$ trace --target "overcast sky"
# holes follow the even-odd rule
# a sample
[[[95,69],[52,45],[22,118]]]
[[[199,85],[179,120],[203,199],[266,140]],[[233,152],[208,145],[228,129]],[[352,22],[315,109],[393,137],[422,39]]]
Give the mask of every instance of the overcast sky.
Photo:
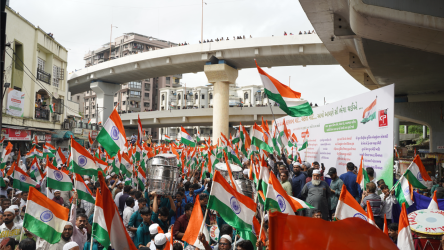
[[[201,0],[127,0],[123,1],[109,0],[10,0],[10,7],[28,20],[48,33],[53,33],[56,40],[68,49],[68,72],[84,67],[83,55],[88,51],[99,48],[110,40],[110,24],[119,27],[113,29],[113,39],[125,33],[134,32],[167,40],[178,43],[186,42],[196,44],[200,40],[201,24]],[[297,0],[203,0],[207,3],[204,7],[204,38],[213,39],[217,37],[229,37],[241,35],[257,37],[276,36],[283,35],[283,31],[295,33],[306,30],[314,30]],[[297,66],[292,67],[276,67],[263,70],[287,85],[291,75],[291,88],[302,93],[302,97],[314,103],[323,104],[324,96],[329,103],[369,91],[356,81],[340,66]],[[256,69],[242,69],[237,80],[238,85],[262,84]],[[182,81],[187,83],[187,86],[198,86],[207,84],[207,80],[203,72],[195,74],[184,74]]]

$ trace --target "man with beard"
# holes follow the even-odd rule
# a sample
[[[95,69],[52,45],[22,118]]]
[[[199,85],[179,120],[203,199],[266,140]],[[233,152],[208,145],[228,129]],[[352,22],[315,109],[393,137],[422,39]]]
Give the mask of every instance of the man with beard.
[[[321,180],[321,170],[313,170],[311,182],[306,183],[301,193],[301,198],[311,205],[316,209],[320,210],[322,214],[322,219],[328,220],[330,207],[330,199],[331,191],[329,185],[325,182]],[[307,217],[312,217],[313,210],[315,209],[311,209],[307,211]]]
[[[73,233],[73,225],[71,222],[67,222],[62,233],[61,238],[59,242],[51,245],[48,250],[63,250],[63,246],[70,241]]]
[[[22,226],[20,224],[14,223],[15,214],[15,210],[12,208],[7,208],[3,213],[3,219],[4,223],[0,226],[0,241],[1,241],[5,238],[10,237],[14,238],[20,235],[21,230]]]

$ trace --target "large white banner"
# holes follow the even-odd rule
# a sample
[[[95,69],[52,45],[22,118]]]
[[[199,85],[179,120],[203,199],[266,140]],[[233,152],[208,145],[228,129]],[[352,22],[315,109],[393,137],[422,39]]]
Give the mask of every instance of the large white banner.
[[[336,167],[339,175],[346,172],[346,163],[352,162],[359,167],[361,156],[364,155],[364,167],[372,167],[375,171],[377,180],[384,179],[386,184],[391,187],[393,183],[393,131],[394,109],[394,84],[357,96],[320,107],[313,108],[313,115],[306,117],[300,117],[296,118],[288,116],[277,119],[279,132],[283,130],[283,120],[291,134],[295,134],[298,140],[298,149],[302,146],[305,136],[308,135],[308,147],[298,152],[303,161],[324,163],[327,172],[330,167]]]
[[[7,96],[7,101],[6,106],[7,104],[6,110],[6,114],[8,114],[14,116],[23,117],[24,111],[25,93],[11,88],[10,88],[6,91],[8,91]]]

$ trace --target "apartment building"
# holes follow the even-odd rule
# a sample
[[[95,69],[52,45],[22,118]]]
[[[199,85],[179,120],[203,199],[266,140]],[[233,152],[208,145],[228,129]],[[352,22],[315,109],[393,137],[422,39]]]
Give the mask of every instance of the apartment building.
[[[114,94],[114,106],[117,106],[118,113],[126,113],[159,110],[159,89],[178,86],[182,75],[174,75],[152,78],[141,79],[136,81],[129,82],[121,85],[121,89]],[[93,51],[89,51],[84,57],[85,63],[85,67],[89,67],[106,61],[116,59],[130,55],[177,46],[177,44],[152,37],[134,33],[127,33],[116,38],[111,44],[107,43],[100,48]],[[86,122],[91,118],[91,123],[95,124],[99,122],[105,122],[96,120],[98,113],[102,112],[103,107],[97,107],[96,102],[96,96],[94,92],[90,90],[73,96],[72,100],[81,104],[81,111]],[[152,135],[156,139],[158,135],[156,130]],[[146,131],[151,134],[151,128]]]
[[[66,126],[73,117],[79,117],[78,104],[69,101],[69,97],[66,74],[68,51],[49,33],[34,25],[8,6],[6,6],[7,17],[6,28],[7,42],[5,58],[5,93],[3,101],[3,120],[1,132],[5,139],[13,144],[15,148],[25,152],[30,149],[32,139],[36,135],[40,143],[50,142],[57,146],[56,134]],[[53,112],[49,109],[51,104]]]

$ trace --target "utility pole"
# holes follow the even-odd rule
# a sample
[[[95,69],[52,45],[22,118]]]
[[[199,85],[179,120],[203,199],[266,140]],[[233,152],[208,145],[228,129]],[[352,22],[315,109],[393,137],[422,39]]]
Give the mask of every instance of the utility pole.
[[[5,54],[6,46],[5,48],[6,40],[6,25],[7,15],[5,11],[6,3],[7,0],[1,0],[1,4],[0,6],[1,10],[1,14],[0,33],[0,64],[1,75],[0,84],[0,95],[1,99],[0,106],[0,133],[1,135],[2,127],[2,121],[3,103],[4,73],[5,73],[4,69],[5,65]]]
[[[110,42],[109,46],[110,48],[109,55],[109,62],[111,59],[111,50],[112,36],[112,29],[113,27],[117,28],[119,27],[113,26],[111,23],[110,41]]]
[[[203,45],[203,4],[204,4],[203,0],[202,1],[202,13],[201,28],[201,42]]]

